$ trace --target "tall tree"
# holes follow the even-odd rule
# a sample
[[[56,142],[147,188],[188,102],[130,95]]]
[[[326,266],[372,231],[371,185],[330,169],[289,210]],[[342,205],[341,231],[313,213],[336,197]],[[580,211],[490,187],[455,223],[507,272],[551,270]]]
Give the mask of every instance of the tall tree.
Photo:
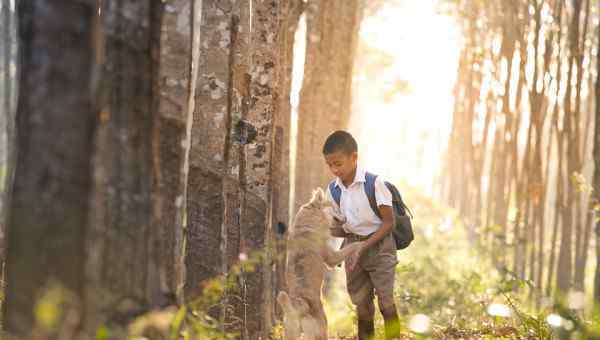
[[[594,283],[594,300],[596,305],[600,305],[600,217],[600,162],[600,95],[600,34],[597,34],[598,40],[596,59],[596,71],[595,94],[596,100],[594,130],[594,143],[593,150],[594,162],[593,187],[592,192],[594,205],[594,220],[596,240],[596,265]]]
[[[153,207],[153,227],[156,233],[155,241],[160,269],[159,276],[160,294],[167,298],[164,302],[175,302],[168,299],[176,299],[179,303],[183,302],[183,288],[185,272],[184,259],[184,230],[186,222],[189,153],[191,144],[191,132],[195,102],[200,49],[202,0],[178,0],[169,2],[167,9],[162,15],[160,34],[153,45],[154,63],[158,69],[153,80],[154,92],[161,96],[155,96],[152,147]]]
[[[7,269],[8,285],[4,312],[7,330],[25,337],[34,327],[33,306],[48,284],[55,283],[70,291],[74,300],[77,329],[93,333],[100,324],[120,325],[151,308],[180,301],[183,278],[183,223],[188,143],[193,109],[195,68],[199,47],[197,16],[200,8],[187,2],[115,1],[48,2],[33,0],[19,2],[21,40],[24,65],[20,93],[36,94],[19,97],[19,156],[13,203],[11,207]]]
[[[92,84],[98,47],[91,38],[94,30],[94,18],[98,11],[95,2],[45,1],[19,1],[19,34],[21,45],[23,73],[19,92],[30,94],[19,98],[17,126],[20,132],[17,141],[19,150],[13,197],[9,218],[7,257],[7,286],[3,314],[4,328],[15,335],[30,336],[34,323],[33,309],[37,297],[50,281],[54,281],[71,290],[79,299],[83,299],[86,227],[93,208],[88,201],[93,185],[90,157],[94,150],[93,137],[98,123]]]
[[[582,106],[583,100],[582,93],[584,81],[587,74],[584,62],[586,58],[586,46],[587,36],[591,6],[590,0],[586,0],[584,4],[583,15],[582,31],[577,42],[576,59],[577,73],[575,91],[575,108],[573,118],[573,124],[575,128],[574,145],[574,155],[569,155],[573,159],[575,169],[572,174],[582,176],[583,170],[583,160],[587,155],[583,153],[585,149],[581,146],[588,142],[586,137],[588,128],[585,124],[585,117],[589,115],[582,111]],[[588,243],[585,238],[589,237],[585,232],[585,227],[584,202],[584,195],[589,195],[586,189],[580,186],[576,188],[575,215],[575,242],[574,267],[573,280],[574,288],[580,291],[584,291],[584,276],[585,274],[584,259],[587,255],[588,249]],[[583,128],[585,133],[580,132]],[[576,182],[572,185],[576,187]]]
[[[221,253],[221,246],[224,207],[222,197],[224,181],[225,149],[228,132],[227,125],[230,121],[228,115],[230,83],[231,42],[232,30],[236,29],[233,17],[234,6],[232,1],[206,1],[202,2],[202,32],[198,81],[195,100],[198,104],[194,111],[194,122],[189,160],[189,175],[187,205],[187,215],[186,272],[185,297],[189,300],[199,296],[202,290],[200,285],[207,280],[221,274],[223,262],[222,256],[214,256]]]
[[[306,3],[307,43],[304,75],[299,105],[297,150],[295,178],[295,210],[310,197],[311,190],[318,186],[324,187],[331,176],[322,158],[322,145],[327,135],[335,130],[347,128],[350,111],[353,62],[358,38],[358,31],[362,14],[361,0],[311,0]]]
[[[0,260],[4,261],[5,238],[7,213],[8,208],[10,205],[10,194],[12,187],[14,172],[16,152],[15,143],[15,125],[16,103],[18,90],[17,85],[17,70],[18,66],[17,49],[17,16],[14,7],[15,3],[8,0],[3,0],[0,4],[0,17],[2,21],[0,24],[0,35],[3,43],[0,47],[0,175]]]
[[[583,207],[590,206],[587,190],[580,190],[590,176],[590,168],[584,164],[593,117],[585,115],[584,104],[592,109],[596,104],[590,91],[586,91],[595,67],[590,61],[593,55],[588,36],[595,16],[591,10],[592,2],[587,0],[544,0],[540,1],[514,0],[494,3],[463,0],[455,3],[465,38],[455,90],[455,109],[448,154],[448,178],[445,185],[449,203],[460,211],[464,218],[476,221],[478,211],[469,205],[477,204],[477,200],[465,201],[464,197],[480,197],[487,208],[485,222],[493,231],[502,229],[500,237],[508,239],[507,245],[512,247],[508,269],[521,277],[534,280],[539,292],[545,284],[547,295],[556,288],[563,293],[572,287],[583,289],[586,257],[590,243],[591,219]],[[476,138],[471,138],[470,145],[463,140],[486,132],[489,128],[491,133],[487,149],[491,149],[491,159],[480,169],[478,160],[480,150]],[[486,173],[488,178],[475,178],[475,182],[488,183],[488,192],[480,195],[470,187],[461,184],[465,177],[479,177]],[[486,114],[494,111],[490,127],[482,118],[472,119],[472,101],[478,108],[487,104],[483,101],[489,101]],[[476,84],[472,69],[482,73],[486,90],[474,99],[469,88]],[[545,258],[545,251],[549,247],[551,255]]]
[[[101,37],[103,49],[101,99],[99,116],[100,122],[96,136],[93,163],[94,183],[91,202],[93,210],[90,218],[87,241],[86,274],[90,279],[86,286],[86,324],[91,328],[108,318],[108,322],[120,323],[159,304],[166,303],[167,288],[161,291],[161,272],[173,266],[167,265],[157,252],[160,247],[159,230],[153,225],[152,192],[162,184],[154,187],[153,159],[162,155],[153,153],[154,138],[161,132],[162,125],[154,126],[156,106],[154,84],[160,64],[155,64],[156,59],[152,57],[152,51],[160,40],[162,14],[165,4],[151,1],[103,1],[100,9],[102,29],[105,35]],[[103,315],[105,310],[111,311],[109,315]],[[161,142],[167,136],[160,134]]]
[[[582,0],[573,0],[573,7],[572,20],[568,30],[568,42],[569,46],[568,65],[564,103],[564,108],[563,123],[568,157],[566,159],[568,175],[564,180],[571,181],[571,175],[577,171],[578,155],[579,148],[578,143],[578,115],[577,108],[573,109],[572,82],[576,59],[579,52],[579,41],[580,17],[582,4]],[[563,207],[564,213],[559,253],[557,273],[557,290],[563,293],[567,292],[572,283],[574,269],[573,238],[577,223],[577,216],[573,216],[574,211],[573,207],[578,197],[576,190],[573,185],[567,184],[567,205]]]
[[[290,176],[291,120],[291,95],[295,37],[300,17],[304,9],[304,2],[300,0],[293,0],[282,4],[282,20],[279,35],[281,49],[279,59],[281,63],[281,69],[279,77],[279,100],[277,104],[278,112],[274,119],[274,134],[273,138],[274,146],[272,160],[272,177],[273,181],[272,196],[272,210],[271,223],[274,234],[274,260],[277,264],[274,294],[286,288],[285,272],[286,262],[286,251],[287,247],[286,240],[288,235],[290,215],[289,209],[290,203],[291,180]]]
[[[263,258],[252,270],[241,271],[235,281],[239,287],[227,292],[218,309],[211,311],[224,320],[243,337],[266,335],[273,321],[274,289],[284,267],[270,265],[279,258],[272,250],[276,240],[274,230],[280,222],[287,223],[287,186],[285,161],[289,156],[285,140],[289,135],[289,102],[282,99],[288,98],[293,30],[298,19],[301,1],[262,2],[241,1],[203,1],[201,59],[196,96],[197,106],[195,110],[190,160],[188,197],[186,263],[186,299],[191,300],[203,294],[203,285],[216,276],[230,276],[231,268],[247,258]]]
[[[556,261],[556,248],[563,211],[562,207],[564,200],[563,175],[563,142],[562,131],[559,126],[559,114],[560,110],[559,106],[560,100],[559,94],[562,77],[562,57],[564,48],[562,43],[563,15],[563,6],[562,1],[557,1],[556,7],[553,14],[554,24],[553,31],[557,32],[556,41],[555,75],[553,79],[555,86],[555,97],[551,115],[550,138],[550,144],[555,146],[557,158],[556,163],[555,178],[555,188],[553,198],[553,202],[549,203],[550,210],[553,210],[552,222],[552,234],[550,244],[550,254],[548,262],[548,266],[545,295],[550,296],[552,292],[554,274]],[[553,153],[549,153],[550,158]],[[557,141],[553,143],[554,138]],[[551,159],[547,161],[550,163]]]

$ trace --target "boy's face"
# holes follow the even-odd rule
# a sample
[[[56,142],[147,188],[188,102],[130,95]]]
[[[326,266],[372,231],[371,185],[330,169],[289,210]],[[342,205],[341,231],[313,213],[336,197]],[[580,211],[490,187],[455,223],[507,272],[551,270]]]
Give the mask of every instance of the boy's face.
[[[349,181],[354,179],[352,178],[348,178],[353,176],[357,165],[357,152],[355,152],[348,154],[342,151],[336,151],[329,154],[324,155],[326,162],[329,167],[330,171],[337,177],[338,177],[344,181]]]

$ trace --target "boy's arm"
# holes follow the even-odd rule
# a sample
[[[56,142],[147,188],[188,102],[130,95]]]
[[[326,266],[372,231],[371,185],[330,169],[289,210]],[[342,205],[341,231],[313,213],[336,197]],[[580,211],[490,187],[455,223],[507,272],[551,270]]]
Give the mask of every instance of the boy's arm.
[[[375,182],[375,193],[379,214],[381,217],[382,223],[381,227],[366,240],[360,250],[356,253],[356,257],[352,256],[348,261],[349,267],[350,271],[358,261],[358,259],[365,251],[384,238],[391,232],[395,222],[395,215],[392,206],[392,197],[391,193],[385,184],[384,180],[378,177]]]
[[[378,242],[386,237],[390,233],[395,222],[395,217],[391,206],[380,205],[378,208],[382,221],[381,227],[366,240],[363,242],[362,247],[360,247],[358,251],[351,255],[347,262],[347,267],[349,271],[352,271],[358,262],[358,259],[371,247]]]
[[[395,222],[395,217],[391,206],[380,205],[378,208],[382,221],[381,227],[366,240],[363,242],[362,246],[358,251],[351,255],[347,262],[348,270],[352,271],[358,262],[358,259],[371,247],[378,242],[386,237],[390,233]]]
[[[380,228],[366,240],[363,247],[365,251],[384,238],[392,231],[392,228],[395,223],[395,216],[392,207],[384,205],[380,205],[378,208],[382,220],[382,224]]]

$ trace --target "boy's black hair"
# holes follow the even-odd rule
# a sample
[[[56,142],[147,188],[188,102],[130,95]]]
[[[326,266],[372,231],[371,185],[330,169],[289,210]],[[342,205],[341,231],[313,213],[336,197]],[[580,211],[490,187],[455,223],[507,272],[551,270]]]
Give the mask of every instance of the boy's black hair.
[[[324,144],[322,152],[325,155],[340,151],[348,155],[352,154],[353,152],[357,152],[358,149],[356,141],[353,136],[349,133],[345,131],[341,130],[337,130],[328,136]]]

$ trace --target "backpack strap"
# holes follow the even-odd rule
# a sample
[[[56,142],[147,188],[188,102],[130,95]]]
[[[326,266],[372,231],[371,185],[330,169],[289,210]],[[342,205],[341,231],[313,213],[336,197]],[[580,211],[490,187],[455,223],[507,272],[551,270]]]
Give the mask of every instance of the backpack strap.
[[[336,180],[334,180],[330,182],[329,187],[330,192],[335,202],[337,203],[338,207],[340,207],[341,195],[341,188],[338,188],[340,187],[336,185]]]
[[[375,191],[375,182],[377,178],[377,175],[366,172],[365,175],[365,186],[364,184],[365,192],[366,194],[370,205],[373,211],[377,217],[381,218],[381,216],[379,212],[376,200]]]

